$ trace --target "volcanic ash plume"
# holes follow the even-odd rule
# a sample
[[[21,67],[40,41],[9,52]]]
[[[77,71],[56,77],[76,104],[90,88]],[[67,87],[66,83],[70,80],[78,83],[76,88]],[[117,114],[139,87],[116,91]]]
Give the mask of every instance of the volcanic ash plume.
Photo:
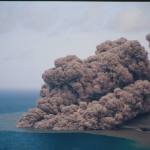
[[[150,35],[149,33],[146,37],[146,39],[149,43],[149,48],[150,46]]]
[[[150,111],[150,63],[148,59],[148,54],[137,40],[130,41],[124,38],[119,39],[114,41],[107,41],[97,46],[96,49],[95,55],[91,56],[84,60],[82,60],[75,55],[71,55],[55,60],[55,67],[47,70],[43,73],[42,77],[45,83],[42,87],[40,93],[41,97],[38,101],[37,108],[30,109],[27,113],[22,116],[17,125],[17,127],[26,128],[41,128],[53,130],[82,130],[109,129],[117,127],[127,121],[132,119],[138,115],[146,113]],[[145,38],[150,40],[149,35]]]

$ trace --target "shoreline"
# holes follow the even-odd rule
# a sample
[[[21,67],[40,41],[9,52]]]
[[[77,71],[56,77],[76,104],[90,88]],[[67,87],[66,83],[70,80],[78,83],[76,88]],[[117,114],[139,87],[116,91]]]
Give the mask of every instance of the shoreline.
[[[139,145],[141,145],[145,147],[150,147],[150,131],[140,131],[136,130],[141,127],[149,127],[150,125],[150,114],[143,115],[128,122],[120,128],[119,129],[109,130],[100,130],[82,131],[53,131],[45,129],[37,129],[29,128],[31,129],[25,128],[16,128],[16,123],[18,120],[20,116],[23,112],[18,112],[14,113],[0,114],[1,123],[0,124],[0,131],[12,131],[19,132],[38,133],[55,133],[59,134],[64,133],[78,133],[93,134],[107,136],[122,138],[134,141]]]

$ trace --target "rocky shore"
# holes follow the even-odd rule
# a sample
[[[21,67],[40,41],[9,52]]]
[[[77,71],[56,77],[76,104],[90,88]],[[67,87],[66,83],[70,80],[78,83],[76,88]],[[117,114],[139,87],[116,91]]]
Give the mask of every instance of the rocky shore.
[[[22,128],[37,128],[55,130],[92,130],[111,129],[116,128],[122,125],[126,122],[141,114],[144,114],[150,111],[150,62],[148,59],[148,54],[144,47],[136,40],[128,40],[124,38],[113,41],[107,41],[101,44],[96,47],[95,55],[91,56],[84,60],[82,60],[75,55],[71,55],[55,60],[55,67],[47,70],[43,73],[42,77],[45,83],[42,87],[40,92],[41,98],[38,102],[37,107],[28,111],[17,123],[17,127]],[[150,42],[150,35],[146,35],[146,39]]]

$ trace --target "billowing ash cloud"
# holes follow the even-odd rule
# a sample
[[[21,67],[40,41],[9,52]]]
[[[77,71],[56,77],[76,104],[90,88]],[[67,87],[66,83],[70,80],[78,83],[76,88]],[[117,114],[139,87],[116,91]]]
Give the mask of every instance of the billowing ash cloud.
[[[149,43],[149,48],[150,46],[150,34],[147,34],[146,37],[146,39]]]
[[[95,55],[91,56],[84,60],[81,59],[74,55],[69,55],[55,60],[55,67],[47,70],[43,73],[42,77],[45,82],[41,89],[41,99],[38,101],[37,108],[31,109],[19,120],[17,127],[30,128],[43,128],[53,130],[80,130],[103,129],[110,129],[123,124],[124,122],[134,118],[136,116],[150,111],[150,70],[150,63],[148,59],[147,53],[137,40],[130,41],[124,38],[119,39],[114,41],[107,41],[97,46],[96,49]],[[149,39],[149,35],[145,38]]]

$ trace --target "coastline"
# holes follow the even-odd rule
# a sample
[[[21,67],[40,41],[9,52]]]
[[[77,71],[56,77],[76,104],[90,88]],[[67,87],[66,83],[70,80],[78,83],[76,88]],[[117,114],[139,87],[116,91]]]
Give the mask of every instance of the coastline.
[[[16,128],[16,126],[15,125],[20,116],[23,112],[18,112],[16,113],[0,114],[1,123],[0,124],[0,131],[12,131],[19,132],[38,133],[58,133],[56,134],[63,133],[78,133],[93,134],[105,136],[122,138],[125,139],[131,140],[137,143],[138,146],[146,147],[150,148],[150,131],[140,131],[136,130],[137,128],[145,126],[146,127],[148,127],[150,124],[150,114],[145,115],[135,119],[122,126],[122,128],[113,130],[105,130],[79,131],[54,131],[39,129],[28,129]]]

